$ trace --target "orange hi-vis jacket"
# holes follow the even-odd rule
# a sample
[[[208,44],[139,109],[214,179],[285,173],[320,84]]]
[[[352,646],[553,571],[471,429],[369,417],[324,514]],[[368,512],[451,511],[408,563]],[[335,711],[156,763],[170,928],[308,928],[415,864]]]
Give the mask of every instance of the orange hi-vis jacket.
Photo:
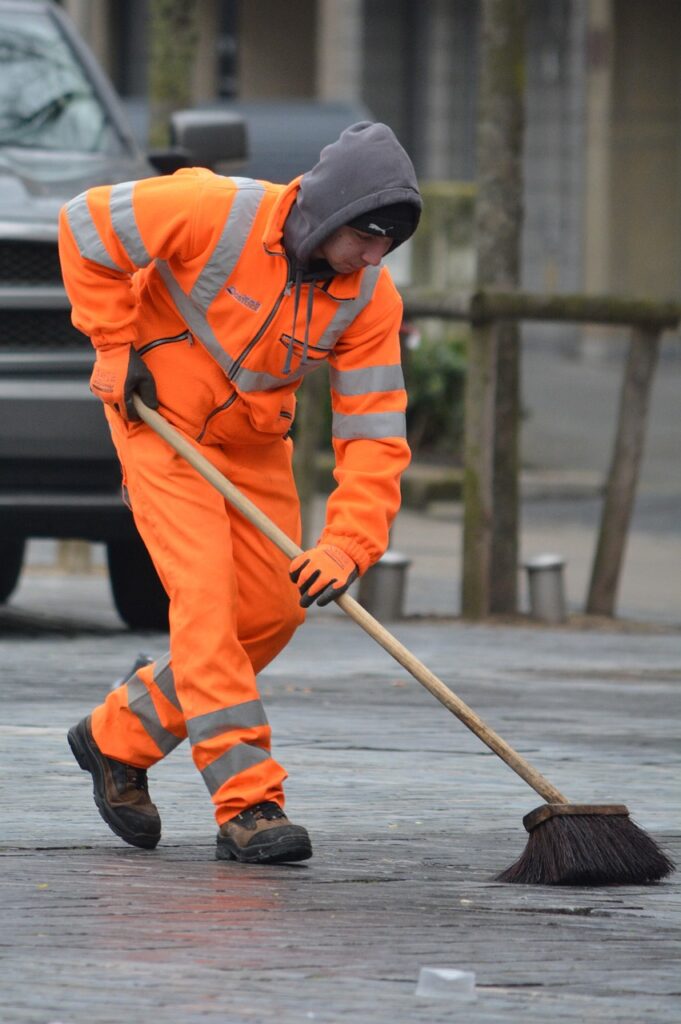
[[[195,167],[170,176],[94,188],[72,200],[61,213],[60,249],[65,286],[73,307],[73,322],[100,349],[133,343],[155,378],[161,414],[195,440],[205,445],[257,445],[288,433],[295,414],[295,392],[308,372],[328,361],[333,414],[332,429],[337,487],[329,499],[321,542],[337,544],[353,558],[362,573],[381,556],[387,545],[389,528],[399,506],[399,479],[410,458],[405,433],[406,400],[400,363],[399,332],[403,305],[386,268],[368,267],[354,273],[303,283],[294,325],[294,291],[283,241],[284,224],[300,187],[300,178],[286,186],[236,177],[228,178]],[[306,326],[310,337],[306,352],[302,352]]]

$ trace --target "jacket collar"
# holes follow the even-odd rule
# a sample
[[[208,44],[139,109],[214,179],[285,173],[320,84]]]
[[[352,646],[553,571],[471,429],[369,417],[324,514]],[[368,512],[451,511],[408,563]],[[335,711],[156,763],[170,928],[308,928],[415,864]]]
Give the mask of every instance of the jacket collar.
[[[263,245],[268,252],[283,253],[283,235],[284,225],[289,212],[295,201],[300,188],[301,175],[286,186],[282,186],[270,212],[263,234]]]

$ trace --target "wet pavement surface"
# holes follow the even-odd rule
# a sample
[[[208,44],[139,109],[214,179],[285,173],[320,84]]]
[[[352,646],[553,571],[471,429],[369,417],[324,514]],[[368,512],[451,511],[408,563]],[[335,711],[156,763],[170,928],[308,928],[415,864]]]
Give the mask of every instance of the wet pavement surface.
[[[260,681],[274,735],[275,755],[289,768],[288,813],[312,832],[315,856],[302,866],[252,867],[215,861],[211,803],[184,745],[150,773],[150,789],[163,817],[163,839],[153,853],[126,847],[102,823],[92,802],[89,778],[79,770],[66,745],[66,731],[126,669],[138,651],[160,654],[168,642],[164,634],[134,635],[121,628],[102,576],[28,575],[21,601],[0,612],[3,708],[0,741],[2,787],[0,1021],[43,1024],[148,1020],[152,1014],[176,1022],[414,1021],[419,1022],[679,1022],[681,893],[678,874],[656,886],[589,889],[501,885],[492,880],[525,846],[522,816],[543,801],[353,624],[337,614],[316,613]],[[401,621],[390,628],[420,658],[573,801],[625,802],[638,822],[681,859],[679,762],[681,639],[678,629],[645,627],[591,630],[533,625],[474,626],[452,619]],[[478,992],[474,1004],[414,995],[423,965],[475,971]]]

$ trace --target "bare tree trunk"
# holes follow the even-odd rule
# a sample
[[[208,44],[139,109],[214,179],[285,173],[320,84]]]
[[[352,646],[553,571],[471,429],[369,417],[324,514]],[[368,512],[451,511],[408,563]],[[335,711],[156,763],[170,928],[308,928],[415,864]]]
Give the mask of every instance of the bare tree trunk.
[[[467,386],[483,407],[476,410],[472,399],[467,400],[466,434],[479,430],[486,443],[493,434],[493,455],[482,450],[482,444],[469,436],[465,456],[464,580],[462,598],[463,614],[478,619],[493,611],[514,611],[517,604],[519,363],[518,327],[504,322],[490,334],[485,327],[472,330],[471,348],[481,345],[489,350],[482,357],[470,359]],[[522,206],[522,150],[523,128],[525,0],[482,0],[481,65],[477,144],[477,190],[475,229],[478,287],[512,289],[518,286]],[[480,424],[480,415],[492,416],[492,423]],[[474,379],[482,371],[487,379]],[[495,379],[489,378],[492,364]]]
[[[197,53],[198,35],[198,0],[150,0],[150,34],[151,44],[149,78],[150,121],[149,140],[150,146],[161,148],[169,144],[169,116],[173,111],[190,105],[192,96],[191,85]]]

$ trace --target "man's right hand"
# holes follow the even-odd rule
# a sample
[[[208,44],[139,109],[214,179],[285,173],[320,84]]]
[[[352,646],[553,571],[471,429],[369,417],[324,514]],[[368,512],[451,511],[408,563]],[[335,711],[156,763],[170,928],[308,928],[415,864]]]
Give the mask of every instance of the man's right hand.
[[[106,404],[111,406],[125,419],[132,421],[140,421],[132,400],[133,395],[136,391],[144,403],[154,409],[159,408],[154,378],[132,345],[119,345],[106,349],[98,349],[94,368],[90,380],[90,390]]]

